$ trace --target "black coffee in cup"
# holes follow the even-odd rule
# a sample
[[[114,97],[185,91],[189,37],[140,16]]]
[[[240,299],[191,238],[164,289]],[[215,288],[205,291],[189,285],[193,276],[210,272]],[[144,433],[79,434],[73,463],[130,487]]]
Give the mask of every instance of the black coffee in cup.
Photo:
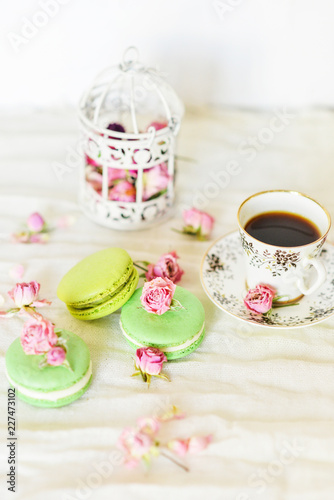
[[[248,221],[244,228],[247,233],[259,241],[276,246],[287,247],[293,247],[305,245],[313,242],[320,238],[321,234],[318,228],[309,220],[299,215],[287,212],[268,212],[257,215]]]

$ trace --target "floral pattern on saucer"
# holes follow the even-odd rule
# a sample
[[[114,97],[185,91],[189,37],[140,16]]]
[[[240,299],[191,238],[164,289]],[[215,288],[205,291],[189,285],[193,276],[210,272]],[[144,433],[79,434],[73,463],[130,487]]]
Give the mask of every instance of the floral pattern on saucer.
[[[254,314],[245,307],[243,299],[246,293],[244,270],[244,255],[239,232],[237,231],[221,238],[211,245],[203,259],[201,269],[201,279],[202,285],[209,298],[222,310],[244,321],[262,326],[272,327],[293,328],[307,326],[323,321],[334,314],[334,246],[328,243],[322,248],[320,256],[327,269],[327,280],[318,291],[308,296],[304,296],[298,304],[288,307],[274,308],[271,314],[267,316]]]

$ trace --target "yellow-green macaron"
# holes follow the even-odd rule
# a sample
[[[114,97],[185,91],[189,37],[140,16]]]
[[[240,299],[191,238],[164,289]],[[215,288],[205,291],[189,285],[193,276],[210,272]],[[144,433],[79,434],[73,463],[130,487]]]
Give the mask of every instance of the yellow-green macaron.
[[[59,284],[57,291],[57,295],[66,305],[71,314],[78,319],[87,320],[91,320],[103,317],[112,313],[121,307],[131,297],[135,290],[138,283],[138,273],[129,254],[123,249],[114,247],[105,249],[88,256],[79,262],[64,276]]]

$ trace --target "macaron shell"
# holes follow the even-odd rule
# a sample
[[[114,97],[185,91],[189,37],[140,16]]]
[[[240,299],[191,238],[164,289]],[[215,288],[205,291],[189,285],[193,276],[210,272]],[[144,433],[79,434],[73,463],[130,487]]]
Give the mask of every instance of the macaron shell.
[[[133,294],[137,286],[139,280],[139,276],[137,270],[133,268],[131,276],[127,283],[122,287],[120,291],[114,295],[108,300],[100,304],[82,309],[77,309],[67,305],[67,307],[73,317],[83,320],[91,320],[98,319],[102,317],[106,316],[114,312],[124,305],[130,298]]]
[[[188,347],[174,352],[165,352],[166,357],[168,361],[174,360],[189,355],[199,347],[203,341],[205,336],[205,330],[204,327],[201,335],[198,339],[198,340],[193,343]],[[138,345],[133,344],[127,337],[126,339],[127,341],[130,346],[134,349],[138,349]],[[160,346],[149,344],[145,344],[154,347],[158,347]],[[160,347],[161,349],[161,344]]]
[[[90,385],[92,380],[92,375],[85,387],[71,396],[66,397],[60,399],[56,401],[51,401],[40,399],[36,399],[30,398],[20,392],[16,389],[15,393],[21,400],[31,405],[39,407],[50,408],[62,407],[71,403],[78,399],[86,392]]]
[[[138,348],[137,342],[142,345],[158,347],[163,350],[167,347],[175,347],[174,352],[166,352],[167,359],[174,359],[186,355],[198,347],[204,338],[204,326],[205,314],[204,309],[201,303],[197,297],[187,290],[177,285],[173,299],[182,306],[180,307],[176,306],[177,310],[170,310],[161,315],[158,315],[147,312],[142,306],[140,299],[142,292],[142,288],[137,289],[130,300],[123,306],[121,316],[121,326],[130,339],[127,339],[135,348]],[[181,345],[193,338],[196,340],[184,350]],[[203,328],[203,331],[199,338],[196,337]],[[180,350],[176,349],[180,345]],[[134,341],[133,345],[131,339]]]
[[[79,262],[72,268],[68,272],[62,279],[58,286],[57,293],[58,297],[68,305],[78,307],[89,305],[89,303],[100,300],[112,292],[118,289],[122,284],[127,282],[133,271],[133,263],[128,253],[123,248],[108,248],[88,256]]]
[[[73,401],[82,395],[89,386],[91,379],[88,382],[85,387],[73,395],[54,401],[43,400],[43,394],[47,394],[53,391],[68,389],[78,382],[86,375],[90,365],[90,354],[87,346],[81,338],[70,332],[62,330],[60,335],[66,340],[67,352],[67,360],[69,361],[72,371],[63,366],[47,366],[43,368],[39,368],[39,364],[43,358],[43,355],[25,355],[19,337],[8,347],[6,354],[6,367],[8,375],[14,384],[40,393],[40,398],[31,398],[21,394],[18,388],[16,392],[20,398],[32,404],[39,406],[62,406]]]

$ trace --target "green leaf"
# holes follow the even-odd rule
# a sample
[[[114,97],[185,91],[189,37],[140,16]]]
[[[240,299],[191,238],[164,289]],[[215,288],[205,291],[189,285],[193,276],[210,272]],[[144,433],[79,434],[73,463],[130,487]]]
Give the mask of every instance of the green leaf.
[[[160,375],[154,375],[154,376],[165,380],[170,382],[170,380],[167,376],[163,374],[158,374]]]

